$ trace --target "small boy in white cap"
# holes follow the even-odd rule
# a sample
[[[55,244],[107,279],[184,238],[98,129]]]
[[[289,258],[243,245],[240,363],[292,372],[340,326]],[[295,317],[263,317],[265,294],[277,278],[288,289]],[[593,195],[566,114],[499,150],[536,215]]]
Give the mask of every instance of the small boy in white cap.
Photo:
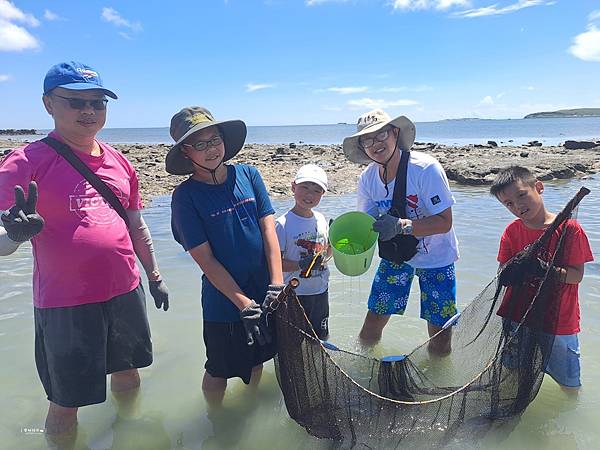
[[[296,290],[298,297],[315,332],[320,339],[327,339],[329,333],[328,328],[329,307],[328,300],[328,290],[329,270],[325,263],[331,251],[328,241],[329,226],[327,221],[323,215],[313,209],[320,203],[321,198],[328,188],[327,175],[323,169],[312,163],[301,167],[291,185],[295,201],[294,207],[283,215],[276,219],[276,231],[282,254],[282,265],[285,284],[293,277],[300,278],[300,284]]]

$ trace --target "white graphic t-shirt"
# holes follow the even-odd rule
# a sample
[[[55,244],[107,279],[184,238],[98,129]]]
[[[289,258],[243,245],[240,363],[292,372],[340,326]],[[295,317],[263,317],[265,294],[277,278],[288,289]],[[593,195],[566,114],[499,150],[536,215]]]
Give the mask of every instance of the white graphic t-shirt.
[[[299,216],[291,211],[288,212],[276,219],[276,230],[283,258],[293,262],[326,250],[328,245],[328,224],[324,216],[317,211],[313,211],[313,217],[307,218]],[[299,278],[299,271],[283,273],[285,284],[293,277],[300,279],[300,284],[296,290],[298,295],[313,295],[325,292],[328,288],[329,270],[326,266],[323,270],[313,271],[309,278]]]
[[[419,219],[441,213],[455,204],[455,200],[450,190],[448,180],[442,167],[434,157],[421,152],[411,151],[407,171],[406,198],[406,212],[409,219]],[[358,183],[358,210],[365,212],[374,217],[385,214],[391,207],[395,183],[392,179],[388,184],[388,194],[378,172],[379,164],[371,163],[360,175]],[[423,237],[419,237],[418,253],[407,263],[416,268],[436,268],[448,265],[456,261],[459,257],[457,238],[453,228],[446,233]]]

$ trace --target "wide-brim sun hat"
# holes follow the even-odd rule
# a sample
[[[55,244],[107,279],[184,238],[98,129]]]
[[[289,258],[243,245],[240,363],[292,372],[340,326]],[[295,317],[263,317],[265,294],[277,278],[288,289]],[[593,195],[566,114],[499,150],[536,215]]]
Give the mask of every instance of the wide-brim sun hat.
[[[364,114],[359,117],[357,123],[357,132],[351,136],[345,138],[343,142],[343,150],[345,155],[350,161],[360,164],[368,164],[374,161],[366,155],[359,143],[359,138],[363,135],[379,131],[389,124],[399,129],[398,147],[402,150],[409,151],[414,143],[416,135],[416,129],[414,124],[411,120],[404,116],[399,116],[393,119],[385,112],[380,109],[375,109]]]
[[[114,99],[118,98],[114,92],[104,87],[103,82],[98,72],[91,67],[82,63],[74,61],[58,63],[51,67],[44,78],[44,95],[48,95],[52,90],[58,87],[70,90],[100,90],[106,95]]]
[[[181,144],[189,137],[193,134],[203,129],[213,126],[217,126],[223,138],[225,148],[225,152],[223,162],[227,161],[235,156],[242,148],[246,138],[247,130],[245,123],[239,120],[216,121],[211,113],[206,108],[199,106],[185,107],[171,118],[170,134],[175,142],[167,154],[165,164],[167,172],[174,175],[186,175],[194,173],[194,165],[185,155],[181,150]]]

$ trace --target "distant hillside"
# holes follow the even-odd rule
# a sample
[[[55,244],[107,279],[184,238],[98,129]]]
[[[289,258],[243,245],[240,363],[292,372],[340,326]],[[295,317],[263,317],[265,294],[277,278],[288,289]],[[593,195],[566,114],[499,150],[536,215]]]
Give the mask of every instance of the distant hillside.
[[[526,115],[524,118],[526,119],[533,118],[557,118],[580,117],[595,117],[600,116],[600,108],[581,108],[577,109],[560,110],[551,112],[540,112]]]

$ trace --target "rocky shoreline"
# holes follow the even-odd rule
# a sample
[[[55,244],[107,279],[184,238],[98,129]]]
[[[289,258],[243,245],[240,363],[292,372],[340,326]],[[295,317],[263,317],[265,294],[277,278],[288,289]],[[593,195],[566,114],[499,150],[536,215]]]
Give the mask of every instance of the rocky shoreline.
[[[487,185],[491,183],[499,169],[512,164],[527,166],[542,180],[581,178],[600,172],[600,141],[583,146],[589,148],[568,148],[579,146],[566,143],[562,146],[543,146],[539,143],[533,142],[525,146],[498,146],[491,141],[487,144],[455,147],[429,143],[417,143],[412,149],[427,153],[438,159],[444,168],[450,181],[465,185]],[[351,163],[344,157],[341,145],[319,145],[297,144],[274,145],[266,144],[247,144],[232,162],[251,164],[259,168],[270,194],[275,197],[290,195],[290,184],[298,168],[303,164],[312,163],[318,164],[326,170],[330,181],[330,192],[335,195],[355,191],[357,177],[365,167]],[[141,190],[146,201],[155,196],[169,195],[177,185],[188,177],[170,175],[164,171],[164,158],[171,145],[165,144],[114,144],[115,148],[127,156],[138,172]],[[15,141],[0,141],[0,156],[15,145]]]

